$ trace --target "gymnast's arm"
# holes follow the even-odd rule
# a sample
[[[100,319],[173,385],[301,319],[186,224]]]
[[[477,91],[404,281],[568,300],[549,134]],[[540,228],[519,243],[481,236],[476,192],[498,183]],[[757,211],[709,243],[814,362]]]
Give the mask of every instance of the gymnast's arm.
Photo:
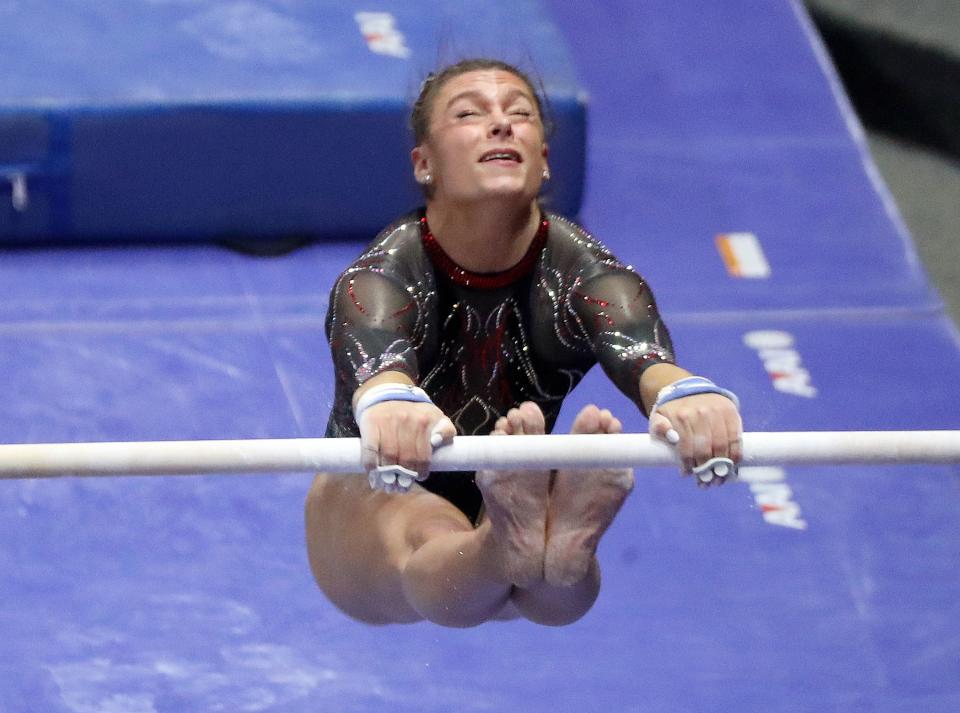
[[[445,443],[454,437],[455,429],[443,413],[426,398],[422,400],[396,400],[391,384],[403,387],[415,386],[418,376],[415,343],[422,325],[422,307],[398,280],[379,271],[360,270],[345,273],[334,287],[327,329],[338,385],[338,392],[344,395],[350,394],[353,414],[365,395],[384,394],[387,400],[377,400],[363,409],[357,422],[363,447],[363,465],[369,474],[380,466],[398,465],[424,477],[428,474],[432,451],[431,434],[436,431]],[[371,478],[371,485],[394,491],[393,483],[374,482]],[[402,397],[421,398],[413,389]],[[340,413],[341,420],[351,419],[349,413]]]
[[[611,380],[647,414],[651,413],[662,389],[693,375],[674,363],[672,343],[668,332],[660,317],[652,294],[645,282],[633,271],[621,266],[607,269],[591,279],[581,282],[571,302],[578,313],[578,320],[587,332],[598,360]],[[670,430],[675,431],[679,439],[676,444],[685,474],[714,457],[728,457],[738,463],[742,457],[741,444],[742,424],[737,406],[731,399],[716,393],[701,393],[670,401],[657,408],[650,424],[652,434],[666,441]]]

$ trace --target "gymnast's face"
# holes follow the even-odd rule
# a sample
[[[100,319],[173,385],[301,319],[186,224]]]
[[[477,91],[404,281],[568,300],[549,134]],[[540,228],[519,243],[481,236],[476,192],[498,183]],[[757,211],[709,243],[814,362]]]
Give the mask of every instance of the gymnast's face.
[[[500,70],[476,70],[452,77],[440,89],[432,101],[428,138],[412,152],[415,174],[419,182],[428,174],[431,178],[434,201],[471,202],[499,197],[532,200],[538,196],[547,164],[547,150],[542,119],[537,110],[537,103],[526,83],[511,72]]]

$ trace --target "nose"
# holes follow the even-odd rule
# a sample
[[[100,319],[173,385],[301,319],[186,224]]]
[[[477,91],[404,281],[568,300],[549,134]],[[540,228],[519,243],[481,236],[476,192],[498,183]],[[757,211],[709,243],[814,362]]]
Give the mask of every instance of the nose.
[[[504,111],[498,109],[492,112],[489,132],[492,137],[508,136],[512,135],[512,124]]]

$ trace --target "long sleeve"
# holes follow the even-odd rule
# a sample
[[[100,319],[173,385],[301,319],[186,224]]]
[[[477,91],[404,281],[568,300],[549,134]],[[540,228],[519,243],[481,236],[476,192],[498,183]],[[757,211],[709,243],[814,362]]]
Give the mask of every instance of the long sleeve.
[[[351,394],[366,380],[384,371],[398,371],[407,374],[414,382],[419,378],[415,342],[419,313],[416,300],[400,283],[380,272],[364,269],[348,270],[341,276],[333,290],[327,324],[327,334],[339,386]]]
[[[574,280],[569,299],[569,308],[574,314],[583,336],[588,340],[597,359],[612,382],[644,411],[640,393],[640,377],[645,369],[656,363],[674,363],[673,348],[669,333],[659,314],[653,295],[645,281],[630,269],[617,263],[612,265],[607,263]]]

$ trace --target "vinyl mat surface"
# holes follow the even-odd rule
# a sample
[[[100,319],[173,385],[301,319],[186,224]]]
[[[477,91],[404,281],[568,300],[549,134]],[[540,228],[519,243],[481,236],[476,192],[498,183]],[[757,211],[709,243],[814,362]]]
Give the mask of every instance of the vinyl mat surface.
[[[739,484],[702,493],[668,469],[639,472],[635,490],[600,548],[605,584],[595,608],[576,625],[556,630],[512,621],[459,631],[429,625],[370,627],[350,621],[324,600],[312,581],[304,550],[302,508],[309,475],[269,475],[0,482],[0,710],[54,713],[230,711],[654,711],[777,711],[952,712],[960,708],[960,485],[957,465],[934,466],[744,469]],[[740,394],[747,430],[957,429],[960,392],[958,340],[927,281],[799,3],[726,0],[699,3],[555,2],[542,6],[571,47],[578,80],[591,95],[583,223],[651,281],[685,366],[713,377]],[[251,257],[199,242],[184,246],[37,247],[0,252],[0,373],[5,374],[0,438],[8,442],[291,437],[321,435],[333,392],[323,329],[327,292],[340,268],[363,247],[358,241],[314,244],[275,259]],[[557,427],[566,429],[577,407],[592,400],[617,410],[630,430],[645,430],[645,422],[597,371],[572,396]]]

